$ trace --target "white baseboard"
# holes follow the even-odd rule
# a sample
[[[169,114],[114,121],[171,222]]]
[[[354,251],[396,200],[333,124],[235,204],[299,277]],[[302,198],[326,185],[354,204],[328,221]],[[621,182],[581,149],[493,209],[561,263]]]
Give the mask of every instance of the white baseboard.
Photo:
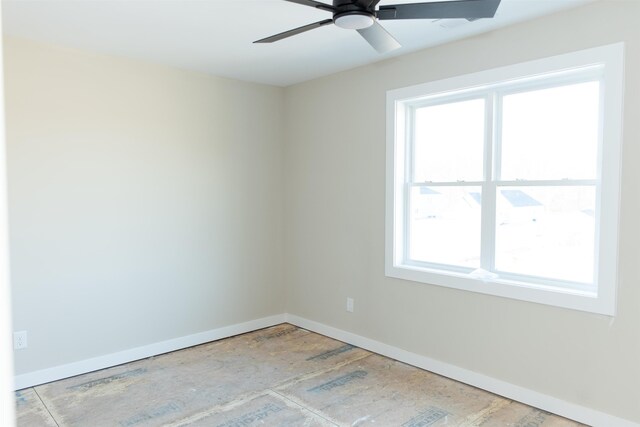
[[[291,324],[344,342],[441,375],[491,392],[576,421],[597,427],[639,427],[639,424],[547,395],[481,374],[392,346],[352,333],[286,313],[286,321]]]
[[[208,331],[144,346],[68,364],[15,376],[15,386],[16,390],[34,386],[82,374],[217,340],[287,322],[294,325],[365,349],[491,392],[595,427],[640,427],[639,424],[592,409],[568,402],[522,387],[402,349],[349,332],[332,327],[291,314],[281,314],[215,329]]]
[[[284,323],[286,318],[285,313],[224,327],[139,347],[119,352],[45,369],[27,373],[15,376],[14,384],[16,390],[34,386],[74,376],[118,365],[201,344]]]

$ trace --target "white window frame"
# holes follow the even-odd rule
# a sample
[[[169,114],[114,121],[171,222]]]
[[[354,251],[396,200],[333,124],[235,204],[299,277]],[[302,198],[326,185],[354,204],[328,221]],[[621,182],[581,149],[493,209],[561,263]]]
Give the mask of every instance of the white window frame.
[[[624,43],[618,43],[571,53],[394,90],[387,92],[386,219],[385,274],[390,277],[521,300],[614,316],[616,308],[620,190],[620,172],[622,141],[622,124],[624,65]],[[597,180],[585,180],[596,187],[596,230],[595,243],[596,251],[593,288],[573,288],[561,282],[526,276],[526,280],[516,275],[501,274],[496,278],[477,278],[464,271],[438,268],[439,266],[408,262],[405,257],[407,237],[406,233],[409,175],[408,152],[411,142],[408,136],[407,111],[417,106],[434,104],[442,101],[451,102],[457,97],[464,99],[485,97],[490,91],[545,87],[561,85],[563,81],[575,82],[576,76],[582,76],[587,79],[599,78],[601,83],[601,133],[598,145],[598,157]],[[486,220],[487,216],[483,215],[482,233],[491,233],[495,225]],[[496,156],[485,151],[485,170],[491,169]],[[515,181],[517,185],[532,185],[540,181]],[[497,185],[495,177],[491,174],[490,186],[494,191]],[[486,120],[494,121],[490,108]],[[495,209],[495,204],[482,209]],[[469,186],[478,183],[462,183]]]

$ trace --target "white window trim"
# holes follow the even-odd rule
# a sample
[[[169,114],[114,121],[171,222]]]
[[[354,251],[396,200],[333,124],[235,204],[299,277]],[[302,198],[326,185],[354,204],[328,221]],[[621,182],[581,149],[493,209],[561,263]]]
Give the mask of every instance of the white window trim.
[[[394,90],[387,92],[386,218],[385,274],[391,277],[561,307],[614,316],[616,308],[620,190],[620,166],[621,162],[624,55],[624,43],[619,43],[571,53]],[[603,67],[602,84],[604,101],[602,139],[599,146],[598,176],[600,181],[600,190],[595,204],[601,218],[596,225],[596,240],[598,255],[594,280],[598,291],[590,292],[555,287],[543,280],[538,283],[521,282],[504,278],[481,280],[462,273],[434,269],[404,263],[403,249],[405,181],[405,104],[447,93],[456,92],[464,96],[486,87],[530,77],[533,83],[540,75],[554,73],[560,80],[563,72],[589,67]],[[491,155],[487,154],[485,162],[491,162]]]

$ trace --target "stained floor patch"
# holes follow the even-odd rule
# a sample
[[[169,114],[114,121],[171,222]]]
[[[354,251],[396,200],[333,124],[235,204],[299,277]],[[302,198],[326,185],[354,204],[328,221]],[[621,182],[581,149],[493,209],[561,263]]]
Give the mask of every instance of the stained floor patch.
[[[320,417],[312,412],[278,396],[276,393],[268,393],[238,405],[233,404],[198,415],[175,425],[175,427],[238,427],[261,426],[296,426],[319,427],[337,427],[334,423]]]

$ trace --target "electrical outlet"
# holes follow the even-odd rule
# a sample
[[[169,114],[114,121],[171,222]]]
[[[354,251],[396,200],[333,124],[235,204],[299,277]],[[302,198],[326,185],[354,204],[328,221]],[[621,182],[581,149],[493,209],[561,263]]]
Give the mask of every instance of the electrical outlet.
[[[14,349],[17,350],[27,348],[28,344],[27,337],[27,331],[18,331],[13,333]]]
[[[347,312],[354,312],[354,299],[348,297],[347,300],[346,304],[346,308]]]

